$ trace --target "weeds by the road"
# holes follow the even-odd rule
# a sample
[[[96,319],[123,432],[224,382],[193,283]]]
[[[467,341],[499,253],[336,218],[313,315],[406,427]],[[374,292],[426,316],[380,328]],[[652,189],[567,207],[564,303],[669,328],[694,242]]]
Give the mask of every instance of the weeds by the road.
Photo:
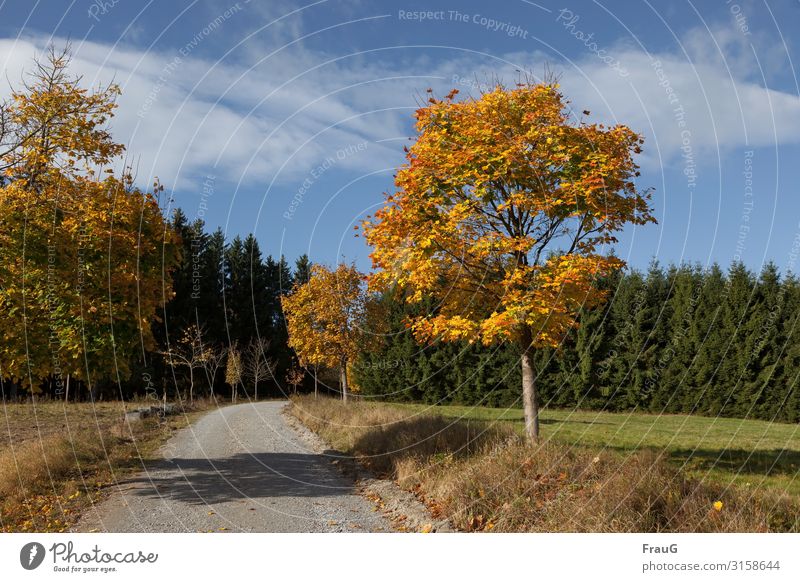
[[[661,456],[649,451],[619,452],[609,451],[599,452],[587,447],[550,443],[534,446],[527,444],[512,428],[483,422],[444,418],[434,414],[413,414],[389,405],[359,402],[344,404],[334,399],[295,398],[292,413],[336,448],[353,455],[370,468],[420,495],[437,515],[448,518],[454,526],[466,531],[691,532],[733,532],[800,531],[800,502],[791,496],[769,491],[756,491],[694,480]]]
[[[599,450],[612,449],[625,453],[640,449],[651,449],[660,453],[665,451],[672,463],[683,468],[689,476],[705,481],[713,481],[722,485],[738,485],[760,490],[768,488],[800,497],[800,431],[796,425],[750,419],[710,417],[670,414],[655,414],[636,412],[607,412],[569,409],[565,410],[547,408],[540,414],[546,441],[572,446],[576,445]],[[479,406],[405,404],[391,403],[409,414],[424,412],[470,421],[481,420],[514,428],[522,435],[524,426],[522,410],[513,408],[491,408]]]
[[[161,419],[154,417],[129,423],[123,422],[124,411],[141,405],[120,402],[100,403],[74,403],[52,402],[2,405],[2,427],[0,445],[0,532],[31,532],[66,531],[78,518],[81,511],[100,498],[104,489],[118,480],[127,470],[140,469],[158,447],[175,429],[188,425],[193,415],[215,405],[203,400],[196,400],[190,410],[187,406],[183,413]]]

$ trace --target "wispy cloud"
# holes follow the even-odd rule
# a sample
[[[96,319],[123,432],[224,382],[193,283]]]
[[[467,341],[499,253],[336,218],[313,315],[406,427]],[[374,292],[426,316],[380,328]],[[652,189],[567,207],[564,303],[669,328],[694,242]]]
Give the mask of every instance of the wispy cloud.
[[[341,166],[362,173],[395,165],[401,160],[397,138],[412,133],[411,115],[426,86],[444,92],[455,86],[469,91],[468,78],[489,83],[497,76],[513,84],[519,70],[541,70],[544,54],[531,52],[488,56],[453,51],[450,58],[391,60],[396,55],[380,52],[345,58],[281,44],[244,52],[238,59],[209,60],[190,49],[165,51],[92,42],[75,45],[74,69],[89,83],[119,82],[123,90],[113,128],[115,138],[125,143],[144,183],[157,175],[169,186],[197,185],[207,173],[242,184],[291,181],[297,179],[338,149],[363,142],[372,144],[363,155],[349,157]],[[737,37],[720,32],[714,37],[691,31],[685,36],[682,50],[651,55],[639,47],[627,45],[609,48],[628,74],[623,76],[589,51],[576,61],[547,59],[555,70],[562,71],[562,85],[578,111],[590,109],[594,117],[609,122],[624,122],[647,137],[645,164],[669,164],[679,159],[687,129],[697,155],[747,144],[754,147],[797,142],[800,135],[800,99],[794,94],[764,88],[757,57]],[[50,38],[33,36],[18,40],[0,40],[0,61],[5,63],[6,76],[14,82],[33,55],[42,51]],[[724,48],[736,58],[725,60],[713,44]],[[682,107],[685,125],[679,125],[676,110]]]

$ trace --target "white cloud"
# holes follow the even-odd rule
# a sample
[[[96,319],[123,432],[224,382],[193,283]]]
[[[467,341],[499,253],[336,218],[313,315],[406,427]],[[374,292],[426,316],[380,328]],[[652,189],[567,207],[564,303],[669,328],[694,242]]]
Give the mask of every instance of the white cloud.
[[[398,142],[373,143],[407,134],[411,129],[411,115],[423,90],[430,85],[445,93],[453,84],[453,76],[490,80],[496,75],[513,84],[517,77],[516,69],[541,70],[541,53],[517,53],[495,57],[453,52],[447,60],[386,60],[396,55],[380,53],[370,58],[348,58],[324,64],[335,57],[292,46],[263,61],[253,50],[246,53],[253,62],[215,62],[190,55],[171,67],[180,54],[86,42],[74,46],[74,70],[91,83],[117,81],[124,89],[113,125],[114,138],[127,144],[131,158],[138,161],[139,177],[146,184],[157,174],[168,187],[196,185],[207,172],[227,180],[265,184],[277,176],[278,183],[302,176],[337,149],[366,141],[372,146],[341,164],[354,170],[368,172],[397,164],[401,160]],[[718,31],[714,39],[736,57],[726,62],[702,33],[691,32],[684,38],[686,53],[649,54],[629,45],[609,49],[630,74],[623,78],[589,51],[577,63],[557,62],[552,67],[563,70],[562,85],[578,111],[589,108],[596,119],[627,124],[646,135],[645,165],[669,163],[679,159],[682,137],[674,109],[683,106],[696,155],[713,155],[718,148],[794,143],[800,135],[800,98],[760,86],[754,58],[741,47],[741,39]],[[0,41],[0,60],[12,82],[48,40],[45,36]],[[675,93],[678,102],[669,103],[664,78]],[[661,85],[652,61],[659,60],[664,74]]]
[[[385,82],[371,107],[352,107],[361,88],[346,89],[350,84],[373,83],[378,76],[367,70],[321,71],[290,80],[309,67],[300,59],[282,58],[274,70],[268,63],[250,68],[184,57],[174,60],[178,55],[139,51],[87,42],[73,48],[72,70],[91,85],[118,82],[123,90],[111,128],[115,138],[128,146],[128,157],[138,165],[138,178],[145,184],[157,175],[169,186],[186,186],[207,173],[233,181],[266,181],[279,171],[283,180],[302,175],[342,147],[404,134],[409,111],[369,114],[373,110],[407,106],[409,92],[396,89],[397,82]],[[46,39],[33,38],[22,41],[0,40],[0,60],[5,62],[10,79],[20,78],[20,71],[45,47]],[[395,149],[377,144],[358,157],[369,168],[398,162]]]
[[[714,59],[688,61],[672,54],[648,55],[642,52],[629,50],[618,57],[630,74],[624,78],[601,63],[582,62],[579,71],[570,71],[564,78],[565,93],[575,96],[575,106],[588,108],[606,120],[627,124],[645,134],[648,154],[654,161],[657,151],[666,162],[675,159],[688,130],[693,147],[700,155],[738,147],[756,147],[797,142],[800,129],[800,99],[795,95],[767,89],[743,77],[741,69],[730,69]],[[685,113],[685,126],[680,125],[680,111]]]

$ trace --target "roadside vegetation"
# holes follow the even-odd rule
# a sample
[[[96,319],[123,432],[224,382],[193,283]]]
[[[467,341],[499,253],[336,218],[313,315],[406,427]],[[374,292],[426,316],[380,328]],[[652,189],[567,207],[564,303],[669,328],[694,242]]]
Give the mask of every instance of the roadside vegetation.
[[[576,410],[545,409],[542,415],[547,440],[555,443],[618,451],[623,453],[641,449],[663,451],[672,463],[682,468],[692,477],[724,485],[735,484],[756,489],[771,489],[800,497],[800,430],[797,425],[753,420],[718,418],[674,414],[616,413]],[[523,421],[522,411],[515,408],[492,408],[476,406],[432,406],[413,404],[396,404],[409,413],[431,413],[466,421],[499,422],[520,431]]]
[[[153,458],[158,448],[175,430],[189,425],[197,415],[217,404],[209,400],[196,399],[191,407],[185,406],[181,413],[163,418],[155,416],[132,422],[124,422],[124,412],[152,403],[137,402],[70,403],[46,402],[19,404],[5,403],[0,412],[0,532],[67,532],[84,511],[103,497],[107,488],[130,472],[143,469],[145,463]]]
[[[447,518],[456,528],[466,531],[545,532],[757,532],[800,531],[800,498],[774,489],[726,484],[718,480],[704,479],[676,464],[669,449],[596,447],[584,442],[552,439],[548,421],[540,444],[528,444],[512,421],[500,422],[458,414],[446,416],[436,411],[365,402],[344,403],[328,398],[296,397],[291,413],[340,451],[353,456],[377,474],[392,480],[421,497],[437,517]],[[553,420],[553,415],[546,411],[542,420]]]

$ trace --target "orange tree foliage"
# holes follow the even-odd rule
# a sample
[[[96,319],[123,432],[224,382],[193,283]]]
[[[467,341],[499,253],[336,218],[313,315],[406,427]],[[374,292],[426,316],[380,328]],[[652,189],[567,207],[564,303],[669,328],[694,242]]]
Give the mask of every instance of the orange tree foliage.
[[[283,298],[282,303],[289,334],[289,345],[295,352],[302,366],[321,366],[340,369],[343,397],[347,398],[348,382],[347,366],[371,338],[365,334],[368,318],[371,320],[370,329],[375,329],[377,314],[375,305],[371,302],[364,283],[364,276],[352,265],[340,264],[334,272],[321,265],[314,265],[308,282],[299,286],[289,295]]]
[[[430,98],[428,104],[415,112],[418,135],[395,179],[397,191],[387,197],[387,204],[363,225],[376,271],[370,281],[377,291],[399,285],[412,303],[431,295],[439,300],[436,310],[409,323],[420,340],[512,341],[517,341],[525,353],[533,347],[556,346],[575,323],[579,308],[599,304],[604,295],[592,285],[598,276],[624,265],[607,250],[627,223],[644,224],[654,220],[650,212],[648,192],[638,193],[633,182],[638,174],[632,155],[640,152],[642,138],[624,125],[609,127],[574,120],[556,84],[522,84],[511,90],[500,86],[478,98],[455,101],[456,90],[443,99]]]
[[[113,115],[118,88],[114,85],[91,92],[81,88],[77,79],[68,74],[69,55],[51,50],[46,61],[38,62],[30,83],[15,93],[5,109],[10,129],[17,137],[5,141],[13,145],[3,152],[0,198],[0,374],[34,388],[44,378],[69,374],[88,383],[107,378],[122,379],[129,377],[131,360],[154,345],[150,324],[155,320],[158,306],[172,294],[169,272],[177,262],[176,237],[167,226],[155,197],[134,187],[130,173],[118,179],[108,167],[123,151],[123,146],[115,143],[104,126]]]

